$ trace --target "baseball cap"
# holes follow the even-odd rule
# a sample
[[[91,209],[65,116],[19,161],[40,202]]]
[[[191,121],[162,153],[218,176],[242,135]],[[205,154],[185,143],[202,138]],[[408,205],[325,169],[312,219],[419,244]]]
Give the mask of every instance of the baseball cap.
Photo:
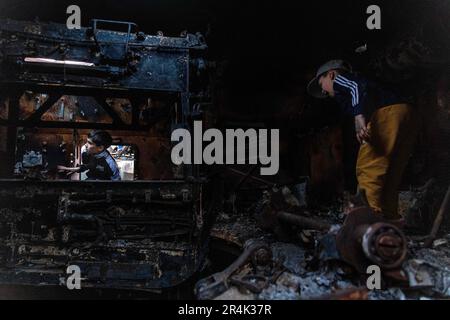
[[[337,69],[346,71],[351,72],[352,68],[350,64],[343,60],[337,59],[335,60],[331,60],[320,66],[316,74],[315,78],[310,81],[307,87],[307,92],[311,95],[317,98],[323,98],[328,97],[323,91],[318,81],[321,75],[331,70]]]

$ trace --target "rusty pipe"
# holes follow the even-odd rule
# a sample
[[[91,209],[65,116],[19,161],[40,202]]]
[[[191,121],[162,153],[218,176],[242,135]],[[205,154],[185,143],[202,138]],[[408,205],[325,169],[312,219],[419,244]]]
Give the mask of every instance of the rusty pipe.
[[[277,212],[277,218],[283,221],[294,224],[301,227],[308,228],[316,230],[328,230],[331,228],[331,224],[322,220],[305,217],[282,211],[278,211],[280,212]]]

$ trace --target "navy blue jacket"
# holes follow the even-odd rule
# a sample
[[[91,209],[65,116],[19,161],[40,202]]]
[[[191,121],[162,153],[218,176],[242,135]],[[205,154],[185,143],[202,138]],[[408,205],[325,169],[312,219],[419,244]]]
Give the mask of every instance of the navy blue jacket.
[[[92,155],[82,151],[82,164],[80,167],[80,172],[83,172],[87,170],[86,174],[89,180],[111,180],[116,181],[121,180],[119,169],[115,161],[106,149],[98,154]]]
[[[404,99],[398,96],[393,92],[361,76],[351,73],[343,73],[336,76],[333,84],[333,88],[335,93],[335,98],[345,114],[356,116],[356,115],[362,114],[369,120],[374,111],[383,107],[395,104],[404,103]]]

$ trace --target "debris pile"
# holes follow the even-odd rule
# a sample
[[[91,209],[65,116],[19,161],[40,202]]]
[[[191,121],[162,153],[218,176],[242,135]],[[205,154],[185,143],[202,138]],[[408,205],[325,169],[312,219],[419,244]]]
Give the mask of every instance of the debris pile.
[[[416,223],[413,228],[404,229],[389,222],[376,215],[366,206],[324,210],[317,214],[309,211],[306,205],[301,205],[291,187],[274,187],[263,192],[262,199],[256,208],[253,216],[243,214],[235,216],[222,213],[212,231],[212,236],[243,246],[243,252],[234,263],[224,270],[199,281],[195,291],[198,299],[233,299],[288,300],[311,299],[335,299],[339,300],[360,299],[378,300],[439,299],[450,298],[450,235],[433,240],[430,247],[426,247],[429,237],[420,233]],[[421,188],[401,193],[401,212],[411,221],[432,218],[419,215],[427,212],[424,207],[430,194],[432,181]],[[379,266],[380,274],[379,288],[372,289],[368,284],[371,273],[367,271],[370,265]]]

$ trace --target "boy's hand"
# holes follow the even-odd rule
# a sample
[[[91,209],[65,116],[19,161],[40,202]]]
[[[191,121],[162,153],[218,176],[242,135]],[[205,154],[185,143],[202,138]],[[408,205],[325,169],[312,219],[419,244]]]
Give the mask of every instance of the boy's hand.
[[[62,173],[66,173],[65,174],[67,178],[78,171],[81,168],[77,167],[69,167],[58,165],[57,168],[58,172]]]
[[[355,116],[355,127],[356,135],[357,139],[360,144],[364,143],[370,139],[370,134],[368,128],[367,128],[365,119],[363,115],[359,114],[360,115]]]
[[[72,172],[76,172],[81,168],[79,167],[67,167],[59,165],[57,167],[58,172],[59,171],[65,171]]]

